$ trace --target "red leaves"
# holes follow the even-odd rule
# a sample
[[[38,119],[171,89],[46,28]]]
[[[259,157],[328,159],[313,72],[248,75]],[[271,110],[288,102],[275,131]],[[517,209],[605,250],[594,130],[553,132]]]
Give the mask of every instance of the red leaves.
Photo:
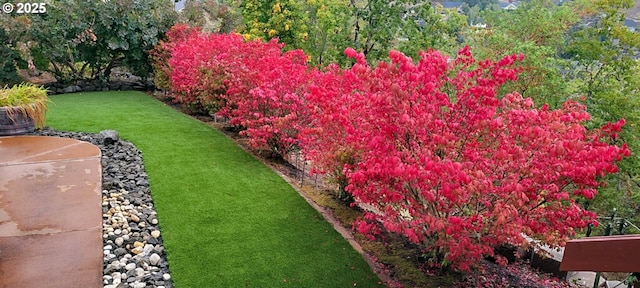
[[[626,147],[611,146],[600,140],[604,137],[614,137],[622,124],[612,124],[590,133],[581,124],[590,118],[582,104],[568,101],[560,110],[535,109],[532,101],[514,93],[499,97],[496,93],[504,82],[516,79],[518,70],[509,67],[523,55],[507,57],[497,62],[475,60],[467,49],[462,49],[453,62],[435,51],[423,52],[417,64],[397,51],[390,52],[390,61],[371,67],[359,63],[346,70],[331,68],[315,77],[308,98],[313,126],[301,139],[307,156],[325,172],[341,167],[348,181],[347,191],[354,195],[356,202],[372,208],[370,215],[390,230],[403,234],[413,241],[424,244],[428,249],[445,252],[444,258],[457,268],[467,269],[483,256],[492,255],[492,247],[505,243],[521,244],[523,231],[551,245],[561,245],[576,227],[585,227],[594,215],[580,208],[568,195],[592,198],[602,176],[615,170],[615,162],[629,153]],[[340,151],[349,151],[350,166],[341,161]],[[348,49],[344,52],[350,57],[359,57],[355,50]],[[580,187],[573,192],[567,187]]]
[[[348,58],[352,58],[356,60],[356,63],[362,65],[366,65],[366,61],[365,58],[364,53],[359,53],[354,49],[350,47],[349,47],[345,49],[344,53]]]
[[[593,221],[594,214],[575,204],[575,198],[593,198],[603,176],[616,171],[615,162],[630,153],[625,144],[619,147],[607,144],[619,132],[624,120],[588,132],[582,124],[590,118],[584,105],[569,101],[558,110],[536,109],[531,100],[516,93],[497,95],[500,87],[506,82],[517,78],[518,70],[510,66],[524,56],[509,56],[497,62],[475,60],[467,48],[460,50],[454,61],[435,51],[422,52],[417,63],[396,50],[389,53],[390,61],[371,68],[362,54],[348,47],[344,53],[357,61],[349,70],[331,65],[322,70],[310,70],[306,65],[306,56],[299,50],[282,53],[282,45],[275,42],[245,42],[239,35],[210,35],[176,26],[172,32],[170,72],[173,93],[178,101],[201,104],[229,118],[233,124],[243,126],[252,146],[261,148],[268,147],[280,155],[300,146],[304,155],[314,165],[314,171],[332,174],[343,188],[353,195],[357,204],[370,210],[353,228],[370,237],[379,233],[379,222],[390,231],[404,234],[412,241],[434,251],[454,267],[463,270],[468,269],[484,256],[493,255],[493,247],[506,243],[522,245],[524,232],[552,246],[562,245],[575,229]]]
[[[262,149],[270,149],[281,157],[297,147],[297,136],[299,125],[306,114],[302,99],[310,76],[306,63],[307,56],[300,50],[281,52],[283,45],[274,40],[266,43],[258,41],[247,42],[238,34],[210,34],[202,33],[197,29],[176,25],[168,34],[171,40],[170,77],[172,94],[178,102],[203,109],[208,113],[216,113],[229,119],[232,124],[245,128],[241,133],[249,137],[249,142],[252,147]]]

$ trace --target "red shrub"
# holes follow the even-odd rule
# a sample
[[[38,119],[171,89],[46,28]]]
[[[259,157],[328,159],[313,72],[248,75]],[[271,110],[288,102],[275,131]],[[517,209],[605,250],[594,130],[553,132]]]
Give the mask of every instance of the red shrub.
[[[188,38],[197,36],[200,31],[199,28],[190,27],[185,24],[176,24],[167,31],[167,40],[159,42],[150,53],[155,71],[155,76],[154,81],[157,87],[167,90],[171,90],[172,86],[171,78],[173,73],[173,70],[169,62],[172,56],[172,53],[176,44],[186,40]]]
[[[272,40],[268,43],[256,42],[251,42],[235,54],[237,63],[231,65],[232,76],[226,82],[229,88],[225,96],[225,107],[221,110],[221,114],[230,118],[232,124],[247,128],[240,133],[248,136],[251,146],[255,148],[267,148],[278,155],[282,156],[298,147],[297,139],[300,124],[305,122],[304,96],[310,77],[306,63],[307,57],[301,50],[296,50],[282,53],[280,44]]]
[[[226,84],[234,58],[233,52],[244,45],[244,40],[240,35],[230,34],[211,34],[199,33],[191,37],[187,37],[175,43],[169,63],[172,70],[171,78],[172,88],[171,92],[179,103],[190,105],[198,105],[212,113],[217,111],[224,106],[221,102],[228,88]]]
[[[508,68],[521,57],[509,56],[498,62],[476,61],[466,48],[452,61],[435,51],[423,52],[417,64],[400,52],[390,51],[391,62],[382,62],[372,69],[362,55],[349,48],[344,52],[358,62],[347,71],[332,65],[322,71],[308,71],[305,54],[298,50],[282,53],[282,45],[273,40],[267,43],[256,41],[245,42],[240,35],[206,34],[180,26],[170,30],[170,44],[164,43],[164,51],[170,51],[168,74],[176,99],[182,103],[201,105],[230,119],[231,123],[243,127],[253,148],[268,148],[282,156],[300,144],[306,157],[312,161],[318,171],[332,173],[360,205],[371,209],[356,225],[359,232],[376,235],[379,222],[389,231],[402,234],[412,241],[425,246],[440,263],[451,263],[456,269],[467,270],[483,256],[493,255],[493,247],[506,243],[528,245],[522,235],[534,237],[551,246],[563,245],[575,229],[593,222],[593,213],[583,210],[575,199],[594,197],[600,178],[617,170],[614,163],[630,153],[626,146],[618,147],[607,144],[604,140],[617,135],[624,120],[589,132],[582,125],[589,117],[583,105],[568,101],[560,110],[535,109],[531,100],[514,93],[499,96],[496,91],[507,81],[517,79],[517,70]]]
[[[302,142],[307,155],[324,170],[342,167],[348,181],[347,191],[353,194],[357,203],[372,209],[356,225],[357,231],[374,236],[378,231],[378,223],[382,223],[387,230],[405,235],[413,242],[425,245],[441,263],[450,263],[457,269],[466,270],[484,256],[493,255],[493,247],[504,243],[527,245],[522,235],[533,236],[552,246],[563,245],[576,227],[584,227],[594,220],[594,214],[581,208],[574,200],[594,197],[601,176],[617,171],[614,163],[630,153],[627,148],[608,145],[602,138],[614,137],[623,124],[623,120],[594,131],[587,131],[582,124],[589,118],[584,106],[574,102],[568,102],[559,110],[535,109],[531,100],[514,93],[499,97],[495,93],[505,81],[516,79],[517,71],[509,68],[520,57],[512,56],[495,63],[488,61],[477,62],[467,49],[462,49],[454,62],[435,51],[424,52],[416,65],[400,52],[390,52],[391,62],[381,62],[375,69],[368,66],[362,56],[351,50],[346,51],[348,56],[357,58],[358,63],[346,71],[331,69],[318,77],[310,89],[311,121],[315,127],[305,132]],[[337,158],[341,151],[351,151],[356,161],[346,165]]]
[[[229,118],[231,123],[246,129],[240,133],[248,136],[252,148],[269,149],[281,156],[297,147],[298,124],[304,114],[303,96],[309,77],[306,63],[307,57],[300,49],[282,53],[283,45],[274,40],[266,43],[259,41],[245,41],[239,34],[200,34],[186,36],[174,44],[170,60],[172,92],[176,100],[184,104],[202,106],[211,112]]]

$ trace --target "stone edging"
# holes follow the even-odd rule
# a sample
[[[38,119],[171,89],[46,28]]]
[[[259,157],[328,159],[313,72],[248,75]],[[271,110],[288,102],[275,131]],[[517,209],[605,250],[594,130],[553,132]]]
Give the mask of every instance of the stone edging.
[[[72,84],[64,84],[56,82],[44,84],[43,86],[48,90],[48,94],[51,95],[71,93],[82,92],[105,91],[126,91],[130,90],[141,91],[154,91],[156,87],[152,80],[148,80],[144,81],[140,80],[135,80],[129,81],[121,80],[106,82],[99,80],[79,80]]]

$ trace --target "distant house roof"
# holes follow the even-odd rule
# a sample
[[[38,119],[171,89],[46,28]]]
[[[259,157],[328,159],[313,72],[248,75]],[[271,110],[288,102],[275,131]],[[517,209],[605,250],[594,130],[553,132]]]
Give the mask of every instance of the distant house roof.
[[[625,18],[624,25],[632,31],[636,31],[638,26],[638,24],[635,20],[631,19],[626,19]]]
[[[514,10],[518,8],[517,6],[517,2],[507,3],[500,2],[500,8],[506,10]]]
[[[184,9],[185,4],[186,0],[181,0],[177,2],[175,2],[174,6],[176,11],[180,11]]]
[[[441,2],[443,8],[448,9],[457,9],[462,6],[463,3],[461,2]]]

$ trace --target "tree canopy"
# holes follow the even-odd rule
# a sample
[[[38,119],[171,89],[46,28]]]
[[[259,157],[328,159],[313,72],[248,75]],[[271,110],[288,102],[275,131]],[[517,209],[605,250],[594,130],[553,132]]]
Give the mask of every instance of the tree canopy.
[[[23,43],[28,50],[26,53],[40,69],[52,72],[59,81],[70,81],[85,78],[108,78],[113,68],[120,66],[127,67],[132,73],[143,76],[151,72],[150,60],[147,52],[163,37],[168,28],[174,24],[177,16],[174,10],[172,1],[135,0],[99,1],[57,0],[48,2],[46,13],[30,15],[27,25],[28,29],[26,33],[12,34],[13,41]],[[21,17],[13,13],[10,17]]]

